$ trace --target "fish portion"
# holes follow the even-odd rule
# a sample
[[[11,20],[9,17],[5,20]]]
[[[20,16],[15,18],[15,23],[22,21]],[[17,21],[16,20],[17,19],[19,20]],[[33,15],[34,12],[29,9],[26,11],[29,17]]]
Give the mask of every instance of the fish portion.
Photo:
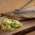
[[[33,10],[25,10],[21,11],[15,11],[7,13],[6,14],[6,15],[14,18],[18,20],[21,20],[26,18],[30,19],[28,18],[35,18],[35,11]]]

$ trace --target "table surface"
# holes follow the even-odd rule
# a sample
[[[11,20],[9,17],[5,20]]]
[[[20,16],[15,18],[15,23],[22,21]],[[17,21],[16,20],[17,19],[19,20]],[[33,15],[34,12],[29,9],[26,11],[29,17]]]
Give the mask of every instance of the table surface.
[[[30,0],[0,0],[0,13],[4,13],[15,10],[15,9],[19,9]],[[30,6],[35,6],[35,0],[32,1],[32,2],[28,4],[25,8],[32,7]]]
[[[4,13],[15,10],[16,9],[21,9],[19,8],[23,6],[23,2],[24,3],[29,0],[24,0],[26,1],[22,0],[0,0],[0,13]],[[30,27],[35,26],[35,20],[31,20],[29,21],[25,21],[21,22],[23,23],[22,27],[13,32],[4,32],[0,30],[0,35],[10,35],[22,30],[23,30]],[[32,2],[25,7],[26,8],[33,6],[35,6],[34,2],[35,4],[35,0],[32,1]],[[17,5],[18,5],[18,6],[17,7]]]

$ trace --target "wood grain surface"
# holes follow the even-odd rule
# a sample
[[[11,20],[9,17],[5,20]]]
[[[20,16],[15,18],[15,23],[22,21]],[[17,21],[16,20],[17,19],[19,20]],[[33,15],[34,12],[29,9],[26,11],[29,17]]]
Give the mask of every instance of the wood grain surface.
[[[0,13],[4,13],[15,10],[15,9],[19,9],[27,2],[29,1],[27,0],[0,0]],[[23,21],[23,23],[22,27],[13,32],[4,32],[0,30],[0,35],[10,35],[15,33],[21,30],[23,30],[32,26],[35,26],[35,20],[31,20],[29,21]],[[32,1],[32,2],[25,7],[26,8],[33,6],[35,6],[35,0]]]
[[[20,9],[23,5],[29,1],[30,0],[0,0],[0,13],[4,13],[15,10],[16,9]],[[32,2],[28,4],[25,8],[32,6],[35,6],[35,0],[32,1]]]
[[[22,30],[29,28],[33,26],[35,26],[35,20],[30,20],[28,21],[23,21],[22,24],[23,22],[22,26],[23,27],[21,27],[15,31],[11,32],[12,31],[5,31],[5,32],[0,30],[0,35],[9,35],[14,34]],[[35,35],[35,32],[34,33]]]

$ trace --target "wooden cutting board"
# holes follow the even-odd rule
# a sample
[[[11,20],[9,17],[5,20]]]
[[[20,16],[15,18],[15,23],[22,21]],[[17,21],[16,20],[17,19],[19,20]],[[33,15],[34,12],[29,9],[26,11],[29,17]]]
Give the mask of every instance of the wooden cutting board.
[[[15,10],[15,9],[19,9],[27,2],[29,1],[27,0],[0,0],[0,13],[4,13]],[[31,20],[29,21],[25,21],[21,22],[23,23],[22,27],[13,32],[6,32],[8,31],[4,32],[0,30],[0,35],[10,35],[20,31],[26,29],[30,27],[35,26],[35,20]],[[33,6],[35,6],[34,2],[35,4],[35,0],[34,0],[29,4],[25,7],[25,8]]]
[[[15,31],[13,32],[8,31],[4,32],[0,30],[0,35],[9,35],[14,34],[21,31],[22,30],[29,28],[33,26],[35,26],[35,20],[30,20],[28,21],[23,21],[22,23],[22,27],[21,27]]]
[[[22,27],[21,27],[13,32],[8,31],[4,32],[0,30],[0,35],[8,35],[14,34],[21,31],[31,27],[34,26],[35,26],[35,18],[34,20],[22,21]],[[34,7],[32,8],[33,7],[25,9],[26,10],[30,9],[34,9]],[[1,33],[2,33],[3,34],[1,34]],[[34,34],[35,34],[35,33],[34,32]]]

